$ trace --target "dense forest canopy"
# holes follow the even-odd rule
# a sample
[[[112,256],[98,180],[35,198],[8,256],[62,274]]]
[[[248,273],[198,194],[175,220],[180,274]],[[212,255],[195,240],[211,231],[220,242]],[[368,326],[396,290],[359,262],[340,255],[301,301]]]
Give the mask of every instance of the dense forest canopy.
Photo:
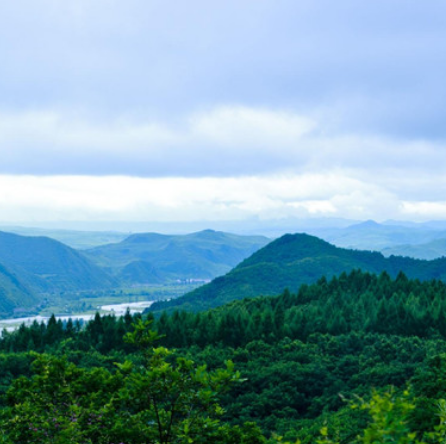
[[[47,383],[50,391],[63,380],[66,387],[54,393],[82,400],[77,415],[83,418],[76,433],[88,442],[88,433],[99,433],[99,422],[92,419],[105,407],[117,409],[107,420],[117,424],[114,432],[117,439],[121,429],[134,430],[121,442],[140,443],[136,437],[137,422],[123,424],[121,415],[130,415],[130,399],[136,398],[134,372],[141,377],[141,384],[154,385],[154,375],[141,375],[135,369],[154,367],[147,364],[158,352],[158,363],[170,372],[200,370],[210,375],[223,371],[228,379],[234,381],[216,394],[213,415],[204,417],[219,424],[214,429],[216,442],[263,442],[258,426],[267,440],[274,442],[276,434],[293,441],[313,442],[321,437],[321,431],[341,443],[353,442],[367,427],[370,402],[375,402],[385,410],[386,402],[402,406],[400,421],[419,438],[435,428],[438,422],[438,400],[446,396],[446,334],[445,321],[446,285],[440,281],[409,280],[402,272],[393,280],[388,274],[374,275],[356,270],[330,279],[321,278],[315,285],[303,285],[295,294],[287,290],[277,297],[262,297],[238,301],[204,313],[176,312],[148,318],[153,337],[140,352],[137,345],[135,325],[144,325],[141,315],[119,317],[98,315],[86,324],[57,321],[53,316],[47,324],[37,322],[14,332],[4,332],[0,344],[0,390],[7,395],[2,398],[2,422],[6,435],[14,436],[13,415],[26,416],[34,403],[28,394]],[[132,421],[149,413],[150,407],[141,405],[141,411],[132,410]],[[41,393],[40,408],[55,402],[48,393]],[[363,398],[361,409],[351,409],[350,401]],[[36,429],[46,431],[48,420],[43,418]],[[128,398],[117,408],[116,397],[121,395]],[[68,411],[59,411],[66,423]],[[160,350],[149,355],[146,350]],[[45,382],[49,374],[55,379]],[[213,377],[203,376],[208,383]],[[85,384],[91,384],[91,388],[84,390]],[[405,393],[408,383],[411,394]],[[372,389],[378,390],[372,399]],[[150,344],[157,338],[155,348]]]

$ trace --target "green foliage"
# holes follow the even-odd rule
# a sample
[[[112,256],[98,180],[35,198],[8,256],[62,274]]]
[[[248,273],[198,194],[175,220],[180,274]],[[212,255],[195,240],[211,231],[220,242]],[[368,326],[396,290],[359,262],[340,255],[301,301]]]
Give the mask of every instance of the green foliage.
[[[158,332],[166,336],[160,341],[168,347],[183,347],[197,360],[219,365],[223,356],[233,359],[248,381],[225,399],[229,418],[259,421],[266,433],[274,432],[303,438],[300,429],[308,427],[305,421],[321,416],[336,420],[331,413],[342,408],[343,402],[338,394],[366,396],[371,387],[401,386],[426,364],[429,358],[445,351],[443,307],[446,300],[446,286],[439,281],[423,282],[408,279],[401,273],[394,280],[386,273],[379,276],[354,271],[348,275],[343,274],[328,281],[324,278],[312,286],[302,286],[296,295],[286,290],[280,297],[258,298],[236,302],[206,313],[174,312],[171,316],[163,315],[154,323]],[[345,437],[350,437],[363,426],[359,416],[358,421],[349,428],[339,424]],[[304,432],[316,437],[317,429]],[[429,380],[442,381],[436,374]],[[429,418],[436,418],[431,408]],[[427,425],[426,418],[419,420]]]
[[[292,339],[306,340],[310,335],[318,333],[337,335],[353,332],[370,332],[396,335],[435,338],[446,336],[446,285],[439,281],[422,282],[417,280],[410,280],[400,272],[394,280],[386,272],[378,276],[353,270],[349,275],[344,273],[327,281],[324,277],[315,285],[303,285],[295,295],[286,290],[280,297],[257,298],[234,302],[206,314],[181,312],[173,313],[171,317],[161,315],[156,325],[157,329],[166,336],[166,345],[181,346],[222,343],[235,347],[246,344],[254,338],[272,342],[288,337]]]
[[[371,418],[371,422],[360,437],[359,441],[365,444],[373,444],[377,442],[387,442],[391,441],[400,444],[411,444],[417,442],[417,433],[410,430],[407,419],[410,413],[416,406],[408,400],[408,392],[404,392],[404,397],[396,397],[393,392],[387,392],[382,395],[376,392],[374,392],[370,401],[362,401],[358,404],[353,404],[351,408],[360,408],[367,411]]]
[[[152,347],[153,341],[157,340],[157,334],[149,329],[150,322],[139,321],[132,333],[127,334],[126,340],[143,351],[144,359],[138,367],[129,360],[117,365],[118,369],[115,373],[102,368],[82,369],[62,358],[46,355],[37,355],[33,365],[34,376],[30,378],[22,377],[14,381],[7,394],[7,408],[3,409],[0,425],[6,443],[56,443],[97,444],[124,443],[128,444],[209,443],[260,444],[264,441],[257,427],[249,423],[233,427],[220,421],[223,411],[218,401],[220,395],[229,389],[232,384],[240,382],[240,374],[235,371],[232,361],[227,361],[225,368],[208,371],[205,365],[196,366],[192,360],[181,357],[172,360],[172,353],[164,347]]]
[[[354,402],[350,402],[348,409],[364,411],[367,416],[367,422],[358,435],[347,440],[340,439],[338,429],[329,427],[325,425],[319,429],[320,436],[314,440],[319,444],[368,444],[444,444],[446,436],[446,401],[442,400],[438,403],[435,416],[437,424],[427,431],[421,430],[411,427],[410,416],[417,406],[413,403],[417,400],[407,390],[397,394],[393,388],[382,393],[374,391],[368,400],[359,398]],[[274,434],[272,441],[277,444],[293,444]],[[297,440],[295,444],[300,444],[301,440]]]
[[[411,439],[408,433],[417,432],[416,438],[428,444],[437,442],[438,408],[446,397],[445,285],[439,281],[423,282],[408,279],[403,273],[392,279],[386,272],[378,276],[355,271],[328,280],[323,277],[316,284],[302,286],[297,293],[286,290],[278,297],[262,297],[235,302],[205,313],[174,312],[155,319],[150,314],[151,328],[138,315],[119,318],[98,315],[84,326],[51,320],[47,325],[37,323],[6,334],[0,342],[0,377],[4,391],[19,374],[29,377],[30,349],[45,352],[49,368],[59,365],[64,369],[49,387],[64,386],[62,376],[66,373],[74,375],[65,398],[76,400],[80,436],[100,443],[105,429],[112,443],[126,435],[126,441],[139,443],[136,430],[144,429],[147,437],[159,423],[165,437],[171,434],[200,442],[194,423],[209,431],[206,442],[245,442],[261,440],[258,429],[248,424],[257,423],[272,443],[273,432],[283,436],[282,442],[314,443],[321,439],[320,430],[327,427],[328,437],[342,444],[353,443],[368,430],[371,437],[394,426],[402,441]],[[183,407],[189,402],[199,407],[200,413],[189,426]],[[369,415],[373,405],[378,410],[381,419],[370,422]],[[24,378],[34,388],[45,387],[41,380]],[[98,422],[92,421],[87,429],[80,426],[89,420],[91,413],[102,419]],[[357,408],[351,409],[344,399],[356,399]],[[412,396],[402,394],[409,380]],[[20,386],[15,381],[8,400]],[[90,388],[87,394],[79,390],[85,384]],[[17,398],[13,405],[24,403],[26,398]],[[393,417],[404,417],[403,423],[393,421]],[[239,373],[235,372],[227,361],[233,362]],[[171,426],[172,403],[176,405]],[[24,404],[23,418],[29,413]],[[390,385],[396,387],[392,393],[387,390]],[[376,390],[370,399],[371,388]]]
[[[32,442],[51,443],[77,443],[81,444],[94,442],[91,437],[96,438],[100,436],[98,429],[102,425],[99,419],[101,415],[101,406],[117,385],[112,376],[106,370],[96,369],[89,371],[79,368],[63,359],[45,355],[37,357],[33,365],[34,375],[31,379],[23,377],[16,380],[8,392],[7,399],[8,406],[3,413],[2,427],[7,438],[13,443]],[[84,430],[89,429],[88,435]]]

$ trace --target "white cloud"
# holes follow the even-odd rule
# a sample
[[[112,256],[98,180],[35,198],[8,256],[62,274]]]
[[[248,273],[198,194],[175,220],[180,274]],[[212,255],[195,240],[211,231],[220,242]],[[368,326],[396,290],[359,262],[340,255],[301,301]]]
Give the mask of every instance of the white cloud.
[[[396,198],[378,187],[341,175],[326,175],[269,176],[234,178],[139,178],[120,176],[95,177],[89,176],[0,176],[0,212],[4,221],[85,220],[149,220],[153,221],[196,220],[235,220],[256,216],[267,219],[295,216],[368,216],[374,215],[385,217],[380,210],[387,204],[395,207]]]
[[[429,5],[381,0],[360,5],[352,0],[284,2],[209,2],[198,0],[174,4],[149,0],[107,0],[66,2],[18,0],[0,5],[0,54],[2,62],[2,81],[0,85],[0,174],[7,175],[0,182],[1,209],[5,217],[26,218],[26,214],[64,218],[89,217],[167,218],[198,217],[232,218],[250,215],[324,214],[351,217],[440,217],[443,213],[446,155],[444,57],[439,57],[444,47],[445,28],[442,22],[446,5],[438,0]]]
[[[444,201],[436,202],[430,201],[420,201],[416,202],[406,201],[401,202],[401,214],[412,219],[423,218],[442,219],[446,219],[446,202]]]
[[[446,186],[444,171],[446,151],[441,144],[423,141],[405,142],[374,137],[328,134],[324,122],[288,112],[237,106],[223,106],[204,113],[196,113],[175,124],[159,122],[135,122],[124,118],[111,122],[100,122],[54,112],[33,112],[0,115],[0,175],[0,209],[3,220],[86,219],[151,220],[241,219],[254,216],[266,218],[318,215],[361,219],[416,218],[445,218],[442,189]]]
[[[273,149],[277,147],[290,149],[294,148],[303,135],[307,134],[316,127],[316,123],[310,119],[290,112],[275,111],[237,106],[233,107],[225,106],[204,114],[199,114],[191,117],[191,135],[192,139],[204,140],[211,145],[251,150]]]
[[[43,111],[11,115],[4,113],[0,116],[0,152],[4,155],[0,170],[21,174],[121,174],[145,176],[158,176],[181,175],[192,176],[247,174],[283,168],[289,156],[295,157],[295,150],[302,136],[316,126],[310,119],[289,113],[242,107],[220,107],[208,113],[195,114],[189,117],[179,127],[156,122],[133,122],[123,119],[107,123],[90,123],[75,116],[65,116],[55,112]]]
[[[339,168],[359,171],[360,175],[395,174],[395,171],[413,172],[423,170],[442,172],[446,159],[446,149],[442,143],[422,141],[408,142],[380,137],[330,133],[324,121],[285,111],[237,106],[221,106],[208,111],[193,114],[174,124],[160,121],[134,121],[122,118],[107,122],[84,118],[71,114],[41,111],[0,115],[0,173],[54,175],[123,175],[147,177],[179,176],[190,177],[218,176],[224,177],[282,173],[312,173],[329,172]]]
[[[58,176],[0,175],[0,213],[2,222],[17,222],[28,223],[43,221],[193,221],[239,220],[255,217],[263,219],[277,219],[289,217],[340,217],[356,219],[400,219],[423,220],[446,218],[446,203],[442,200],[407,200],[368,179],[349,176],[346,172],[338,171],[325,174],[268,175],[233,178],[204,177],[200,178],[140,178],[124,176]]]

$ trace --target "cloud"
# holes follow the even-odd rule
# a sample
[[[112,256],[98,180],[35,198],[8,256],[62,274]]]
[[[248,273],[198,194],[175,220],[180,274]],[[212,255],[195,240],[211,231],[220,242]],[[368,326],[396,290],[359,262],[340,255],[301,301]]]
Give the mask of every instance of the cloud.
[[[383,137],[354,134],[340,134],[331,130],[327,121],[286,111],[242,106],[221,106],[205,112],[194,113],[174,123],[159,121],[139,121],[123,118],[111,121],[87,120],[76,115],[40,111],[0,115],[0,151],[2,158],[0,173],[8,174],[55,175],[123,175],[145,177],[208,177],[212,176],[223,177],[286,173],[327,173],[336,169],[351,170],[350,175],[378,177],[413,174],[423,171],[442,173],[446,158],[446,147],[439,141],[414,140],[408,141]]]
[[[354,0],[279,1],[263,0],[255,2],[194,0],[174,4],[152,0],[55,2],[50,0],[18,0],[0,5],[0,57],[3,65],[0,86],[0,146],[1,202],[4,217],[26,218],[25,214],[63,218],[84,217],[185,218],[308,215],[341,215],[347,217],[441,217],[444,205],[446,150],[444,52],[446,4],[440,0],[433,0],[428,7],[420,2],[378,0],[360,4]]]
[[[3,221],[80,220],[148,220],[154,221],[237,220],[255,216],[267,219],[277,219],[287,217],[328,216],[359,217],[384,216],[386,208],[393,208],[393,216],[397,207],[397,197],[372,184],[353,179],[341,174],[321,175],[309,175],[227,178],[139,178],[120,176],[95,177],[89,176],[0,176],[0,210]]]
[[[209,112],[190,116],[179,127],[157,122],[134,123],[121,119],[107,124],[91,123],[51,112],[30,112],[13,115],[4,114],[0,116],[0,150],[4,154],[0,169],[3,173],[30,174],[120,174],[147,176],[161,176],[178,175],[193,176],[247,174],[281,167],[287,154],[292,151],[302,136],[313,128],[314,124],[310,119],[289,113],[236,107],[222,107]]]
[[[210,221],[246,220],[250,218],[271,219],[321,217],[340,217],[354,219],[373,219],[378,220],[397,219],[425,220],[446,218],[446,204],[443,199],[431,200],[427,191],[423,196],[411,196],[399,190],[393,191],[384,183],[364,177],[355,177],[341,170],[328,173],[275,174],[256,176],[230,177],[203,177],[197,178],[175,177],[143,178],[124,176],[58,176],[0,175],[0,211],[3,222],[29,223],[50,221]]]
[[[446,219],[446,201],[420,201],[416,202],[404,201],[401,204],[401,215],[406,218],[408,217],[413,219],[422,218],[426,218],[426,216],[432,219]]]
[[[55,2],[50,0],[15,0],[0,5],[0,55],[2,62],[2,80],[0,87],[2,106],[12,112],[34,109],[81,109],[104,118],[114,118],[130,114],[140,119],[162,118],[169,126],[175,118],[201,108],[212,109],[223,103],[241,103],[251,108],[290,109],[304,116],[322,107],[331,111],[343,131],[351,134],[360,132],[404,138],[446,138],[444,101],[446,86],[443,78],[446,65],[444,50],[446,4],[440,0],[431,0],[428,7],[421,2],[379,0],[359,3],[354,0],[282,0],[208,2],[204,0],[171,3],[154,0],[108,0]]]
[[[190,122],[192,137],[208,141],[208,143],[226,148],[228,147],[252,149],[267,149],[277,145],[283,148],[294,148],[301,137],[315,129],[316,123],[308,118],[288,112],[251,108],[239,106],[233,107],[228,106],[215,109],[208,113],[191,116]]]

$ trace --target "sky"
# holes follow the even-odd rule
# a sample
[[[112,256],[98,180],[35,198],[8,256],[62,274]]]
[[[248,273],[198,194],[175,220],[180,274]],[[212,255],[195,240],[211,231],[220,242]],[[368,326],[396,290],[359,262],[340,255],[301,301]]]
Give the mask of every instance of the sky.
[[[446,5],[445,1],[377,0],[362,3],[355,0],[170,0],[18,0],[0,3],[0,223],[18,222],[29,225],[43,221],[197,221],[270,220],[329,217],[383,221],[389,219],[421,221],[446,218]]]

